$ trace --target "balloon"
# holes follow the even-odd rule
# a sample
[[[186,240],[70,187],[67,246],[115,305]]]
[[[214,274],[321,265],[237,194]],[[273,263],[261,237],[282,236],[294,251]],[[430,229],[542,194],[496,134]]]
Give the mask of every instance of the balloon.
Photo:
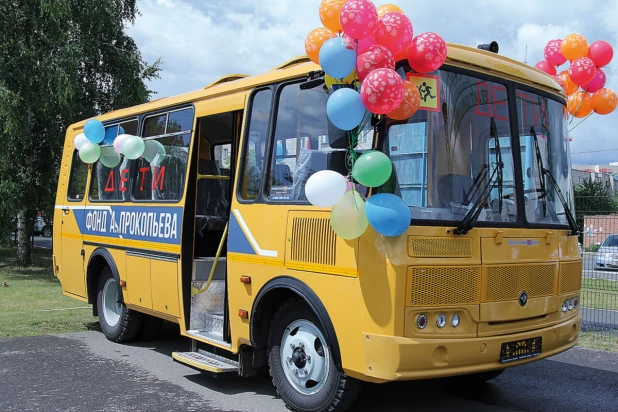
[[[129,159],[136,159],[140,157],[144,153],[145,147],[144,141],[140,137],[136,136],[130,136],[122,143],[122,153]]]
[[[353,48],[349,47],[342,38],[337,37],[327,40],[322,46],[319,52],[319,61],[325,73],[335,78],[341,79],[346,77],[354,70],[356,62],[356,53]]]
[[[369,224],[379,233],[385,236],[398,236],[404,233],[410,226],[412,216],[409,208],[403,199],[393,194],[387,193],[381,193],[372,195],[367,201],[365,209]]]
[[[125,140],[131,136],[132,135],[125,134],[121,134],[114,140],[113,145],[115,151],[120,154],[122,153],[122,146]]]
[[[362,185],[368,187],[377,187],[382,185],[388,180],[392,173],[392,163],[386,154],[373,150],[365,153],[357,159],[353,166],[352,173],[352,177]]]
[[[326,108],[328,119],[338,128],[346,131],[351,130],[358,126],[362,121],[366,113],[366,109],[358,92],[350,88],[342,88],[335,91],[328,99]]]
[[[361,54],[367,51],[370,47],[378,44],[373,35],[373,34],[366,37],[357,41],[352,38],[346,34],[343,34],[342,38],[349,44],[351,44],[353,48],[357,51],[357,54]]]
[[[155,140],[145,140],[144,143],[144,151],[142,157],[146,160],[152,165],[158,165],[163,159],[166,154],[165,148],[159,141]]]
[[[76,135],[73,142],[75,149],[80,150],[84,143],[89,142],[84,133],[79,133],[81,134]]]
[[[116,152],[113,147],[105,147],[101,149],[100,157],[100,161],[105,167],[110,168],[114,168],[120,164],[121,160],[121,155]]]
[[[308,201],[313,205],[317,207],[331,207],[338,203],[346,192],[347,186],[347,181],[345,177],[339,173],[329,170],[322,170],[313,174],[307,181],[305,187],[305,193]]]
[[[375,45],[370,47],[368,51],[358,55],[356,62],[356,71],[361,82],[365,80],[366,76],[372,71],[379,68],[386,68],[394,70],[395,68],[395,60],[393,55],[386,46],[379,45]]]
[[[606,76],[603,70],[597,67],[595,75],[593,79],[589,84],[582,86],[582,89],[586,90],[589,93],[594,93],[598,90],[604,87],[606,82]]]
[[[101,149],[99,145],[89,141],[82,145],[79,151],[79,157],[84,163],[91,164],[97,161],[101,154]]]
[[[319,12],[320,19],[323,25],[330,30],[335,32],[339,32],[342,30],[341,25],[339,20],[341,7],[345,4],[347,0],[323,0],[320,5]]]
[[[593,111],[594,107],[592,97],[587,93],[582,91],[578,91],[569,97],[567,104],[567,109],[570,114],[577,118],[581,118],[587,116]]]
[[[103,124],[98,120],[94,119],[90,119],[85,123],[84,128],[84,134],[90,141],[94,143],[98,143],[102,142],[105,136],[105,129]]]
[[[358,40],[366,38],[374,32],[378,17],[377,10],[374,4],[368,0],[348,0],[343,6],[340,11],[340,21],[343,32],[353,39]]]
[[[598,67],[603,67],[610,63],[613,57],[613,51],[612,47],[608,42],[601,40],[595,42],[591,44],[588,50],[587,57],[593,60],[594,64]]]
[[[615,110],[618,104],[618,96],[612,89],[602,88],[595,92],[592,98],[593,103],[594,107],[594,111],[598,114],[605,115],[609,114]]]
[[[113,126],[105,129],[105,133],[104,138],[102,142],[103,145],[108,145],[112,144],[114,140],[118,133],[118,128],[117,126]]]
[[[547,62],[548,61],[543,60],[536,64],[535,67],[540,70],[552,76],[556,76],[556,68],[552,65]]]
[[[355,79],[356,71],[352,71],[346,78],[342,79],[336,79],[331,76],[327,75],[324,76],[325,83],[328,88],[336,84],[340,85],[344,85],[351,84],[353,83]]]
[[[564,56],[561,51],[562,39],[550,40],[545,47],[544,52],[544,56],[546,61],[551,65],[555,66],[559,66],[565,63],[567,59]]]
[[[420,92],[417,86],[408,80],[404,80],[404,97],[401,103],[398,108],[393,111],[386,114],[386,116],[392,119],[397,120],[405,120],[411,117],[418,109],[420,105]]]
[[[338,203],[333,206],[330,216],[330,221],[333,231],[340,237],[344,239],[355,239],[361,236],[366,230],[368,226],[368,221],[365,212],[365,203],[360,195],[357,191],[347,191]]]
[[[361,98],[366,108],[371,112],[375,114],[385,114],[394,110],[400,105],[404,94],[403,80],[394,70],[385,68],[379,68],[371,72],[366,78],[361,87]]]
[[[305,41],[305,50],[308,56],[314,63],[319,64],[319,52],[324,42],[332,38],[337,37],[336,33],[328,29],[324,28],[319,28],[313,30],[307,37]]]
[[[578,88],[579,88],[577,84],[573,83],[569,75],[567,70],[565,70],[561,72],[557,76],[560,81],[562,85],[566,95],[569,96],[576,92]]]
[[[420,73],[426,73],[434,71],[441,67],[447,56],[447,47],[445,42],[440,35],[430,32],[419,34],[413,41],[408,48],[408,61],[411,68]]]
[[[568,70],[568,72],[571,80],[576,84],[581,86],[589,83],[593,80],[596,73],[596,68],[593,61],[587,57],[583,57],[573,60]]]
[[[398,12],[403,13],[403,11],[398,6],[391,4],[386,4],[377,8],[378,16],[378,18],[380,18],[384,15],[390,12]]]
[[[400,53],[394,56],[395,57],[395,61],[398,62],[405,60],[407,60],[408,52],[408,47],[406,47],[406,49]]]
[[[390,12],[378,19],[374,35],[377,43],[388,48],[394,55],[402,52],[409,46],[413,39],[413,25],[409,18],[400,12]]]
[[[564,57],[569,60],[572,61],[578,58],[585,57],[588,51],[588,45],[586,40],[584,36],[577,34],[570,34],[563,40],[561,44],[560,49]]]

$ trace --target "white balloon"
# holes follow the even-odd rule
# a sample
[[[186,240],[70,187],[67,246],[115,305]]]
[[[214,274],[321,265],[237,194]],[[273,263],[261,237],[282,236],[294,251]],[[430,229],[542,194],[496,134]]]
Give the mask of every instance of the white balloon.
[[[126,134],[121,134],[114,139],[113,145],[114,149],[117,153],[122,154],[122,146],[125,140],[131,136],[132,135]]]
[[[83,145],[89,141],[85,135],[84,133],[79,133],[81,134],[76,135],[74,139],[74,147],[79,151]]]
[[[333,206],[339,202],[346,192],[347,188],[347,181],[345,177],[339,173],[328,170],[323,170],[317,172],[310,177],[307,182],[305,188],[305,193],[308,201],[315,206],[320,207],[329,207]]]

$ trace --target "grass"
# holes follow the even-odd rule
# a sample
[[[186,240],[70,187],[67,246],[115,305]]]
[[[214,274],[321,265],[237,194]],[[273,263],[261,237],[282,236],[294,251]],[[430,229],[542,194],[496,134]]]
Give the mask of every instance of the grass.
[[[613,352],[618,352],[618,337],[600,333],[598,332],[582,332],[579,337],[578,346],[591,349],[598,349]]]
[[[15,264],[15,249],[0,249],[0,338],[9,338],[23,336],[31,336],[93,330],[98,328],[98,321],[92,314],[92,306],[63,295],[60,283],[53,274],[52,267],[51,250],[33,249],[33,266],[21,268]],[[10,287],[1,287],[5,281]]]

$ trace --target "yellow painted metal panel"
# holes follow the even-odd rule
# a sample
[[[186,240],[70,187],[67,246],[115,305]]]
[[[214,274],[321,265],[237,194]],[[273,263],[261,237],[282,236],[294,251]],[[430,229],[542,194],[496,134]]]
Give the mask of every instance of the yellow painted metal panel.
[[[179,302],[178,275],[178,266],[177,262],[173,262],[158,260],[151,260],[150,266],[152,293],[152,309],[159,312],[178,317],[180,315]]]
[[[128,302],[139,307],[143,307],[149,309],[153,309],[152,301],[151,286],[151,259],[148,258],[126,255],[126,287]]]
[[[551,238],[552,242],[548,244],[545,237],[540,237],[512,238],[507,236],[506,231],[501,243],[497,244],[495,240],[491,238],[483,238],[481,242],[483,258],[483,263],[491,265],[498,264],[507,264],[516,262],[519,264],[552,261],[557,262],[559,258],[558,238]]]

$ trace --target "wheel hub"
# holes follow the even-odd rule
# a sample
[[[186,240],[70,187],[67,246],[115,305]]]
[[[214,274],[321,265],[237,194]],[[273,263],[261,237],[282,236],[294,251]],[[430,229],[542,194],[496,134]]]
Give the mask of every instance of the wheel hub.
[[[298,347],[294,349],[294,351],[292,355],[292,361],[297,368],[304,368],[307,362],[307,357],[306,353],[302,348]]]

